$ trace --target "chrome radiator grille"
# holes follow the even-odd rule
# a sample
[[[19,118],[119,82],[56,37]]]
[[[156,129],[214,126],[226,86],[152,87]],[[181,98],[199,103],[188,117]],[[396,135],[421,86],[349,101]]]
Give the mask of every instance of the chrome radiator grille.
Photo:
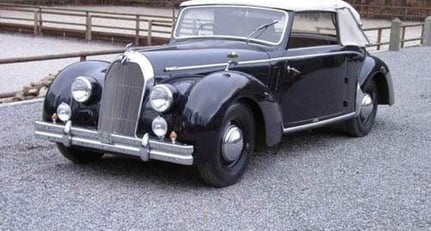
[[[102,96],[98,125],[98,130],[104,139],[111,134],[116,134],[134,137],[139,114],[140,107],[143,96],[143,89],[145,82],[142,71],[138,65],[134,63],[121,64],[120,62],[113,63],[106,76]]]

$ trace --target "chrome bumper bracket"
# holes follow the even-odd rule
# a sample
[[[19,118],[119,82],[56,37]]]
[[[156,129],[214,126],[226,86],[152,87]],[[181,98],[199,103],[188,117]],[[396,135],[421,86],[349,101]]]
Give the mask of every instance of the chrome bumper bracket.
[[[192,165],[194,148],[193,146],[178,143],[174,144],[170,142],[150,138],[149,134],[145,134],[143,138],[128,137],[114,134],[111,134],[112,143],[105,143],[101,142],[99,133],[95,130],[88,129],[77,127],[73,127],[71,121],[68,121],[65,125],[39,121],[35,121],[35,134],[36,138],[43,139],[62,144],[68,147],[75,146],[86,147],[113,153],[135,156],[144,161],[148,161],[152,159],[184,165]]]
[[[71,121],[68,121],[65,125],[63,131],[63,136],[62,141],[63,145],[67,147],[71,147],[72,143],[71,129],[72,123],[71,125]]]

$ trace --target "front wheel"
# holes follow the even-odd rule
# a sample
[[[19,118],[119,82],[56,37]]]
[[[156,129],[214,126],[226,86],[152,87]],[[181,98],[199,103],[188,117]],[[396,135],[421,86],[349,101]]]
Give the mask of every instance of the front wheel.
[[[76,164],[88,164],[95,161],[100,159],[103,157],[104,153],[85,150],[77,149],[73,147],[67,147],[62,144],[58,143],[57,142],[57,146],[62,155],[66,158],[72,162]]]
[[[359,109],[359,115],[346,122],[346,126],[347,132],[351,135],[355,137],[362,137],[367,135],[371,130],[374,124],[377,112],[378,104],[377,92],[377,88],[374,81],[370,81],[365,85],[363,93],[364,93],[361,100],[361,105]]]
[[[205,164],[198,165],[198,171],[205,182],[210,185],[217,187],[223,187],[231,185],[239,181],[243,175],[247,168],[253,153],[255,144],[255,130],[253,114],[248,107],[237,102],[229,107],[223,119],[222,125],[219,130],[218,149],[218,153],[214,156]]]

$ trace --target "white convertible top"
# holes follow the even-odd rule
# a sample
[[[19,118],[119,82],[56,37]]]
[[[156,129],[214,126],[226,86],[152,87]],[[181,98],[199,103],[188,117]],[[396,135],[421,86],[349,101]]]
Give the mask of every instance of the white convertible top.
[[[361,20],[360,15],[357,10],[348,3],[342,0],[192,0],[190,1],[186,1],[181,4],[182,7],[191,6],[214,5],[241,5],[261,7],[270,8],[282,9],[292,11],[330,11],[335,12],[339,8],[348,8],[351,12],[359,24],[362,24]]]
[[[338,8],[342,7],[346,7],[353,8],[351,5],[341,0],[194,0],[190,1],[182,2],[181,6],[213,5],[215,4],[226,5],[242,5],[262,7],[282,9],[292,11],[312,11],[317,10],[334,11]]]

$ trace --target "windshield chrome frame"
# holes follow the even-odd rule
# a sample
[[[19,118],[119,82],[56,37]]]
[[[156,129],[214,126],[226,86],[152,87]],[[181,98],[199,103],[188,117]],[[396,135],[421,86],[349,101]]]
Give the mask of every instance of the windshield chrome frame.
[[[274,46],[280,45],[283,41],[286,35],[287,29],[289,22],[289,15],[287,11],[276,9],[260,7],[249,6],[239,5],[203,5],[201,6],[191,6],[183,8],[180,13],[176,22],[174,31],[173,32],[172,37],[177,40],[192,39],[218,38],[232,39],[236,40],[240,40],[245,42],[247,39],[246,37],[236,36],[226,36],[220,35],[210,36],[206,35],[202,36],[188,36],[178,37],[176,36],[179,24],[183,17],[183,13],[187,10],[195,8],[212,8],[216,7],[233,8],[240,8],[257,9],[277,12],[285,14],[286,18],[285,23],[283,26],[283,31],[280,37],[280,40],[276,43],[264,40],[252,38],[248,40],[254,42]]]

